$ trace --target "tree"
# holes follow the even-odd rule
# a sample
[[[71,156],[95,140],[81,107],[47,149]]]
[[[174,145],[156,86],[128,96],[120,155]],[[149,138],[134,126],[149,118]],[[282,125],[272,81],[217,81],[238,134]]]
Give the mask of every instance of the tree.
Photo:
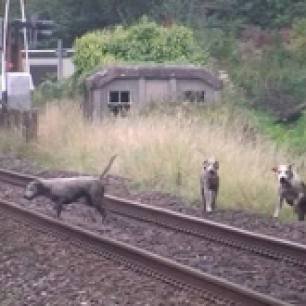
[[[289,47],[292,51],[295,56],[300,60],[305,63],[306,57],[306,18],[301,18],[303,19],[298,19],[293,25],[293,27]]]
[[[92,32],[85,35],[77,39],[75,43],[75,54],[74,61],[79,75],[90,71],[106,63],[120,62],[131,63],[147,62],[166,63],[185,63],[204,64],[207,60],[207,54],[201,50],[194,37],[192,30],[184,26],[174,25],[168,28],[163,27],[152,21],[150,21],[146,18],[142,18],[140,22],[129,27],[118,26],[112,29]]]
[[[216,0],[216,4],[222,9],[217,12],[218,17],[223,20],[240,20],[241,23],[246,24],[258,25],[264,28],[269,28],[287,26],[297,17],[305,16],[306,10],[306,4],[304,0]]]
[[[28,8],[29,14],[34,14],[38,15],[42,18],[49,18],[54,20],[58,26],[58,36],[64,39],[64,44],[67,46],[71,46],[76,37],[78,37],[89,31],[105,28],[106,26],[122,23],[127,24],[139,17],[149,10],[150,1],[134,0],[127,0],[123,1],[117,0],[92,0],[88,1],[80,0],[28,0]]]

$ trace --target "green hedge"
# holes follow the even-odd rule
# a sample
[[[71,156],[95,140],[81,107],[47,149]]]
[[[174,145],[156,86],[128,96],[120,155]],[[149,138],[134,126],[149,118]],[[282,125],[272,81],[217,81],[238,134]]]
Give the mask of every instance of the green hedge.
[[[176,25],[166,28],[144,17],[136,24],[129,27],[117,26],[111,29],[91,32],[86,34],[75,41],[75,52],[74,61],[78,75],[86,73],[95,69],[104,64],[119,63],[139,63],[143,62],[160,63],[180,63],[205,64],[208,58],[208,54],[201,49],[195,38],[192,30],[184,26]]]

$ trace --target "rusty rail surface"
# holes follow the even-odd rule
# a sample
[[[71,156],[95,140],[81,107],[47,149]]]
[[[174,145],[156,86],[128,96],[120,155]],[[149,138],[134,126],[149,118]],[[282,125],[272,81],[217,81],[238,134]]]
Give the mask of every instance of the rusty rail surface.
[[[152,223],[192,235],[233,247],[245,250],[264,256],[285,261],[302,266],[306,266],[306,247],[305,245],[266,235],[252,232],[216,222],[175,212],[167,209],[159,208],[109,195],[105,195],[105,205],[108,210],[114,213],[136,219]],[[0,169],[0,181],[23,187],[30,181],[36,178],[35,176],[30,176]]]
[[[269,305],[275,305],[280,306],[289,304],[269,296],[261,294],[230,282],[218,277],[212,276],[163,257],[116,240],[106,238],[74,225],[67,224],[42,214],[25,209],[14,203],[0,200],[0,213],[1,215],[32,227],[44,233],[73,244],[123,265],[131,269],[145,274],[151,277],[170,284],[180,289],[191,291],[198,294],[211,305],[239,305],[243,306],[248,305],[256,306]]]

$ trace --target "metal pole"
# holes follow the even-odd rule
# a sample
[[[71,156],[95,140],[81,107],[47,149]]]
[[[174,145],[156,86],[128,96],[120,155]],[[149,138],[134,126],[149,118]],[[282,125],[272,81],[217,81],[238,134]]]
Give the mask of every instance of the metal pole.
[[[57,79],[60,80],[63,78],[63,44],[62,39],[58,39],[57,44],[57,48],[58,64],[57,75]]]
[[[5,12],[3,24],[3,42],[2,59],[2,63],[1,80],[1,84],[2,84],[1,88],[3,95],[3,103],[6,104],[7,100],[7,85],[6,68],[7,62],[6,64],[7,41],[8,23],[8,19],[10,3],[10,0],[6,0],[5,8]]]
[[[29,73],[30,71],[29,63],[28,48],[27,31],[26,25],[25,27],[24,25],[23,30],[24,45],[25,55],[25,71]],[[20,5],[22,18],[22,22],[25,26],[26,20],[25,11],[25,7],[24,0],[20,0]]]

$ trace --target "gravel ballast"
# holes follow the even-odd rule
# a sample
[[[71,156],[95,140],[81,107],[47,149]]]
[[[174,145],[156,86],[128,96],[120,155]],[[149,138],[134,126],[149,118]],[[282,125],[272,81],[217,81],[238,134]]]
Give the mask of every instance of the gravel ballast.
[[[306,268],[297,267],[287,263],[258,256],[251,253],[233,248],[175,231],[163,228],[156,225],[109,213],[105,223],[101,224],[101,217],[94,209],[81,203],[66,205],[62,213],[62,221],[77,225],[107,237],[122,241],[172,259],[216,276],[222,277],[228,280],[252,289],[298,305],[306,305],[305,279]],[[2,184],[0,189],[1,193],[6,195],[7,199],[18,203],[24,207],[55,217],[55,212],[52,203],[47,199],[40,197],[32,201],[28,201],[22,198],[24,189]]]
[[[0,237],[1,241],[0,258],[1,275],[0,280],[0,296],[1,306],[10,306],[23,305],[40,306],[44,305],[55,306],[61,305],[72,306],[80,305],[84,306],[103,305],[107,306],[120,305],[211,305],[211,303],[204,300],[200,297],[165,283],[134,272],[109,260],[51,236],[38,232],[34,228],[0,216]]]

